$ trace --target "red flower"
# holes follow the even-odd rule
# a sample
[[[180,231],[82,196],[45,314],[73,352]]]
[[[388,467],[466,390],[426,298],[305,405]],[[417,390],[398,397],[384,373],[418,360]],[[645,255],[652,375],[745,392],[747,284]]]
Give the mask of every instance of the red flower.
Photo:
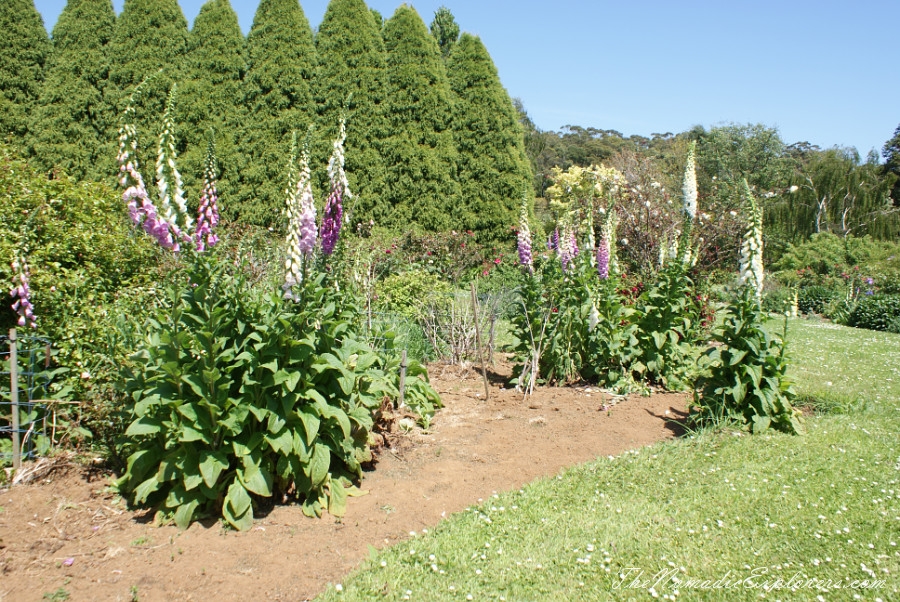
[[[499,265],[501,262],[501,258],[497,257],[499,258],[494,259],[494,263],[495,265]]]

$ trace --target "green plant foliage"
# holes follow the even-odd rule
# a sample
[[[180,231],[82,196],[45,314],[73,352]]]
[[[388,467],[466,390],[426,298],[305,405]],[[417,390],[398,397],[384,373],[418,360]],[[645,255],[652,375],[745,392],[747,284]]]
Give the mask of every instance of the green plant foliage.
[[[46,171],[56,168],[77,179],[102,179],[113,173],[116,152],[114,140],[107,136],[115,127],[116,116],[113,108],[104,101],[104,92],[109,74],[109,58],[106,51],[115,27],[115,14],[110,0],[68,0],[53,30],[53,52],[47,64],[45,83],[31,119],[29,143],[34,162]]]
[[[428,307],[439,306],[443,304],[449,304],[449,296],[453,290],[450,284],[431,272],[416,269],[409,271],[391,274],[378,284],[377,289],[376,309],[380,311],[393,312],[414,320],[421,318],[424,310]]]
[[[12,257],[15,248],[25,248],[31,271],[32,298],[38,318],[38,333],[46,337],[60,350],[58,362],[71,370],[67,376],[77,398],[94,400],[99,383],[108,382],[118,366],[105,363],[97,352],[105,346],[107,336],[115,331],[115,306],[136,320],[140,319],[142,305],[151,295],[148,291],[156,274],[158,252],[145,236],[135,236],[120,197],[104,185],[75,182],[68,178],[49,179],[12,154],[8,148],[0,146],[0,257]],[[5,301],[0,307],[0,332],[15,325],[15,315]],[[6,292],[12,279],[9,263],[3,260],[0,264],[0,279]],[[84,405],[85,412],[92,411],[92,402]]]
[[[281,214],[284,201],[284,164],[293,131],[304,131],[314,122],[315,112],[311,85],[316,73],[317,61],[311,28],[297,0],[262,0],[257,9],[247,41],[248,68],[243,81],[244,95],[243,102],[247,115],[240,133],[240,152],[244,162],[237,168],[241,178],[238,196],[232,203],[233,216],[245,223],[268,226],[276,223]]]
[[[788,365],[785,349],[786,328],[780,339],[771,337],[763,327],[763,317],[752,286],[742,286],[725,311],[722,325],[715,329],[712,336],[713,345],[704,352],[703,359],[709,371],[696,380],[694,391],[694,403],[689,421],[698,426],[724,424],[732,421],[745,425],[755,434],[771,428],[789,433],[800,434],[802,430],[799,411],[794,409],[791,404],[796,395],[786,375]]]
[[[43,21],[32,0],[4,0],[0,5],[0,31],[4,32],[0,38],[0,131],[0,142],[9,136],[20,142],[27,132],[29,114],[38,98],[44,77],[44,69],[51,47]]]
[[[498,73],[484,45],[478,37],[464,33],[451,52],[447,64],[450,84],[455,96],[453,130],[458,152],[458,178],[462,202],[458,211],[467,217],[466,228],[475,232],[483,244],[501,244],[508,240],[510,229],[516,224],[523,191],[529,189],[532,178],[531,170],[525,150],[523,136],[512,101],[500,81]]]
[[[385,24],[383,33],[387,55],[387,123],[389,136],[384,147],[386,167],[384,196],[391,209],[387,222],[394,224],[416,223],[430,231],[446,231],[452,228],[461,229],[466,220],[461,216],[459,186],[456,180],[457,156],[452,129],[452,94],[438,46],[415,9],[403,4]]]
[[[812,313],[819,314],[823,313],[826,305],[836,300],[843,298],[844,294],[832,288],[823,286],[814,286],[801,287],[798,292],[798,310],[803,313],[808,314]]]
[[[874,152],[863,162],[855,149],[834,148],[809,154],[799,165],[790,181],[790,190],[770,200],[767,219],[771,235],[781,242],[803,240],[814,233],[831,232],[844,236],[852,234],[858,237],[868,234],[883,240],[894,239],[900,231],[900,216],[890,197],[893,176],[886,176]]]
[[[900,206],[900,124],[894,131],[893,137],[885,143],[882,151],[882,155],[885,160],[883,168],[883,174],[892,178],[892,186],[890,195],[895,206]]]
[[[230,200],[236,197],[239,177],[238,134],[245,118],[245,112],[242,103],[243,92],[241,84],[246,69],[245,40],[239,26],[237,17],[228,0],[210,0],[204,4],[194,22],[185,59],[185,75],[179,85],[180,136],[186,143],[186,149],[179,159],[189,199],[196,203],[201,193],[203,168],[207,145],[207,133],[211,127],[214,131],[218,172],[217,187],[226,213],[230,215]]]
[[[187,22],[176,0],[126,0],[122,12],[117,19],[114,34],[107,51],[110,62],[109,84],[105,90],[106,101],[119,115],[126,106],[134,88],[146,78],[151,78],[134,101],[137,132],[142,136],[144,153],[139,155],[140,164],[151,165],[155,162],[155,145],[151,143],[158,134],[158,116],[163,113],[169,91],[173,83],[181,81],[183,74],[183,58],[187,52],[189,36]],[[105,139],[116,141],[119,124],[117,119],[111,126]],[[184,150],[182,145],[177,150]]]
[[[322,162],[327,162],[332,150],[331,143],[336,137],[338,120],[343,114],[347,120],[346,160],[345,167],[351,191],[356,198],[347,206],[353,225],[373,219],[383,225],[390,210],[383,198],[384,173],[383,144],[388,132],[384,112],[385,94],[385,50],[381,32],[381,20],[377,22],[363,0],[331,0],[316,35],[316,46],[319,62],[314,87],[318,110],[317,155]],[[322,180],[320,187],[326,189],[328,184]]]
[[[900,295],[874,295],[860,297],[855,307],[848,317],[847,324],[855,327],[881,331],[898,332],[897,328],[900,317]]]
[[[389,380],[378,369],[379,356],[352,334],[359,310],[320,274],[293,288],[300,301],[292,304],[273,294],[255,296],[241,271],[234,272],[233,264],[199,256],[171,288],[171,309],[160,312],[149,324],[141,346],[123,373],[134,419],[125,433],[135,447],[117,487],[135,504],[154,504],[171,515],[178,526],[185,529],[197,514],[217,514],[237,530],[252,526],[254,500],[295,490],[307,515],[343,515],[348,494],[356,492],[351,481],[361,476],[361,464],[372,459],[367,446],[374,410],[390,390]]]
[[[682,261],[669,261],[659,273],[655,282],[643,291],[637,303],[639,313],[637,334],[639,353],[634,368],[643,377],[672,389],[684,389],[695,375],[696,347],[700,333],[698,301],[693,283]]]
[[[601,280],[587,253],[580,253],[565,274],[555,257],[538,263],[534,275],[526,274],[518,291],[519,299],[517,310],[511,319],[513,333],[518,341],[514,349],[515,355],[514,383],[529,392],[537,382],[563,383],[586,379],[622,392],[634,390],[638,386],[633,379],[632,367],[638,342],[634,308],[628,306],[618,289],[622,281],[617,274]]]

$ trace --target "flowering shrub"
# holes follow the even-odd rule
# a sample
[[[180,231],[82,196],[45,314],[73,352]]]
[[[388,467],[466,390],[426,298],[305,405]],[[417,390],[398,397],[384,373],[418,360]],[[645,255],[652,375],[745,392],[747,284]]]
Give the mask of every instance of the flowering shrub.
[[[695,383],[691,421],[698,425],[718,424],[724,421],[733,421],[746,425],[754,434],[772,428],[791,433],[801,433],[800,413],[791,406],[795,394],[786,375],[788,366],[785,349],[787,317],[781,339],[771,337],[764,329],[761,303],[762,271],[762,213],[745,180],[743,186],[749,220],[743,242],[738,291],[725,310],[724,322],[712,334],[713,344],[703,354],[706,371]]]
[[[126,471],[116,485],[136,504],[157,504],[184,529],[197,514],[219,514],[238,530],[251,526],[254,498],[293,493],[303,500],[304,513],[316,516],[326,509],[337,517],[343,514],[347,494],[354,492],[350,480],[361,475],[361,464],[371,459],[367,444],[374,410],[390,390],[389,379],[379,369],[379,357],[351,332],[359,309],[317,275],[294,288],[297,303],[287,304],[274,294],[254,294],[239,270],[226,269],[224,264],[200,256],[171,287],[174,307],[161,311],[150,321],[139,348],[124,374],[130,409],[136,417],[125,432],[133,448]]]

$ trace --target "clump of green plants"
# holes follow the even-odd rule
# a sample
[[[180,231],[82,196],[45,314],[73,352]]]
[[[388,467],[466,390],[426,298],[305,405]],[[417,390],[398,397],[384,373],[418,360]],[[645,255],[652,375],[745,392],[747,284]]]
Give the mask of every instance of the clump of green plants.
[[[848,316],[846,321],[847,325],[866,329],[893,332],[900,332],[900,295],[873,295],[860,297]]]
[[[795,393],[786,375],[788,366],[785,348],[786,322],[782,339],[771,337],[764,328],[761,303],[763,283],[762,244],[762,212],[745,181],[744,192],[749,218],[749,223],[742,246],[740,284],[733,299],[724,310],[724,318],[720,326],[714,329],[711,338],[713,343],[702,355],[707,370],[695,383],[690,422],[698,427],[734,423],[745,425],[755,434],[771,428],[791,433],[801,433],[800,413],[791,406]]]

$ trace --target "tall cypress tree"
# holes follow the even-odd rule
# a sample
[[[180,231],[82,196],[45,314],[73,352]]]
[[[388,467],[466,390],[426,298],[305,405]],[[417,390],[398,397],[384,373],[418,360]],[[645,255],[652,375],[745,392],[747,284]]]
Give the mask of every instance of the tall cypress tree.
[[[305,131],[314,120],[315,113],[311,85],[317,63],[311,28],[297,0],[262,0],[257,10],[247,43],[248,69],[244,81],[244,105],[248,112],[240,138],[242,159],[240,170],[241,183],[236,206],[240,221],[262,225],[276,224],[284,201],[285,171],[292,130]]]
[[[13,136],[17,144],[21,144],[27,131],[29,115],[39,95],[44,76],[44,66],[51,49],[49,39],[41,17],[34,5],[33,0],[3,0],[0,4],[0,82],[0,139]]]
[[[456,150],[451,128],[452,116],[452,94],[438,46],[416,10],[403,4],[385,24],[383,32],[387,54],[388,75],[387,90],[387,115],[390,134],[384,152],[387,169],[384,195],[392,207],[390,223],[400,229],[415,221],[427,230],[438,231],[459,227],[463,222],[458,205],[459,187],[456,181]]]
[[[104,91],[109,73],[109,62],[106,52],[114,31],[115,15],[111,0],[68,0],[53,30],[53,52],[47,66],[45,83],[31,120],[29,143],[37,164],[46,170],[56,167],[77,179],[104,177],[112,173],[115,157],[115,139],[108,135],[116,121],[115,111],[104,101]]]
[[[458,150],[458,175],[462,196],[466,203],[467,228],[477,232],[481,241],[501,244],[510,242],[510,229],[516,225],[523,192],[530,191],[532,174],[524,145],[523,133],[512,101],[500,81],[496,67],[480,38],[464,33],[449,55],[448,70],[451,87],[456,97],[453,128]]]
[[[116,110],[116,119],[107,137],[116,139],[120,116],[135,86],[147,77],[152,77],[135,102],[136,124],[141,145],[141,164],[152,165],[155,160],[155,140],[159,132],[161,117],[165,108],[168,92],[172,84],[181,80],[183,59],[188,47],[188,31],[187,22],[176,0],[125,0],[123,11],[117,19],[113,37],[108,47],[110,62],[110,76],[105,96],[107,101]],[[179,151],[183,150],[183,143],[179,136]]]
[[[179,86],[179,113],[180,135],[187,147],[181,158],[181,168],[190,200],[199,199],[207,147],[207,132],[211,127],[215,132],[215,142],[218,165],[218,191],[226,212],[237,191],[239,158],[237,146],[239,129],[245,115],[242,105],[242,79],[246,69],[245,54],[245,40],[240,29],[237,16],[228,0],[210,0],[204,4],[194,22],[189,41],[189,49],[185,62],[183,84]]]
[[[382,110],[384,97],[385,57],[384,43],[380,31],[380,23],[376,24],[373,15],[363,0],[331,0],[317,34],[316,45],[319,62],[315,93],[319,113],[317,135],[317,155],[320,162],[326,161],[331,152],[331,141],[335,138],[340,114],[345,113],[347,118],[346,169],[351,191],[357,199],[347,207],[352,209],[354,222],[373,218],[380,222],[387,216],[387,208],[381,196],[384,179],[384,166],[381,150],[386,134],[386,127]]]

